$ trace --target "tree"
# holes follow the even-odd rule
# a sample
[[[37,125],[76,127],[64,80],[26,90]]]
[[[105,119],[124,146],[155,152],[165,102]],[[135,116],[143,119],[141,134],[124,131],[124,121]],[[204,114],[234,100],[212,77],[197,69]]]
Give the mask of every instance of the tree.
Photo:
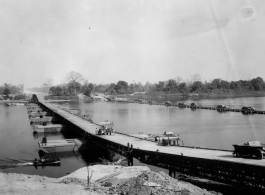
[[[154,85],[156,86],[155,87],[156,91],[162,91],[164,87],[164,82],[163,81],[159,81],[159,83]]]
[[[212,82],[213,89],[218,89],[216,88],[220,89],[221,87],[221,79],[214,79]]]
[[[67,85],[67,88],[70,92],[71,94],[75,94],[80,92],[81,88],[81,84],[79,82],[71,81],[73,82],[69,82]]]
[[[252,84],[252,85],[256,91],[258,91],[262,89],[264,84],[264,82],[262,78],[260,77],[256,77],[258,78],[253,79],[250,81]]]
[[[182,92],[183,93],[188,91],[187,86],[185,82],[183,82],[179,84],[179,88],[180,92]]]
[[[168,91],[169,89],[171,93],[174,91],[176,91],[177,87],[177,82],[175,80],[171,79],[168,81],[168,83],[166,87]]]
[[[49,93],[53,95],[54,96],[62,96],[63,94],[63,88],[59,86],[54,86],[50,88]]]
[[[191,81],[192,83],[197,81],[201,81],[202,80],[201,75],[197,73],[198,74],[191,75]]]
[[[197,91],[201,91],[201,89],[203,85],[201,81],[195,81],[191,87],[191,91],[193,92]]]
[[[8,97],[10,93],[9,87],[8,89],[6,86],[3,92],[3,94],[7,96]]]
[[[77,72],[72,71],[68,73],[67,73],[66,77],[66,81],[69,83],[72,83],[74,88],[74,92],[76,95],[76,87],[77,83],[83,82],[84,80],[83,76],[79,73]]]
[[[87,96],[88,97],[90,97],[91,93],[91,90],[88,85],[87,86],[83,86],[82,88],[83,94]]]
[[[127,82],[123,81],[120,81],[116,84],[115,89],[118,93],[126,93],[128,89],[128,87],[129,87]]]
[[[45,81],[46,82],[42,84],[41,88],[42,92],[47,93],[49,92],[51,87],[52,87],[53,79],[48,79]]]
[[[175,80],[177,83],[178,85],[184,80],[179,76],[178,75],[175,79]]]

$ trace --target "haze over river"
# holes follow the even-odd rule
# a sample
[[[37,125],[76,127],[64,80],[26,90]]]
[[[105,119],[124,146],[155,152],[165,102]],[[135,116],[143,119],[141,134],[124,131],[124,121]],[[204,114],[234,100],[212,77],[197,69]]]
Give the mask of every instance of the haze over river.
[[[82,114],[90,114],[93,120],[98,122],[106,120],[113,121],[115,125],[114,127],[116,131],[131,134],[136,134],[140,132],[147,134],[161,134],[165,131],[171,131],[181,136],[185,145],[219,149],[233,150],[233,144],[250,141],[258,140],[262,143],[265,143],[265,115],[254,114],[252,115],[246,115],[236,112],[227,112],[221,113],[214,110],[204,110],[202,109],[192,110],[188,108],[168,107],[156,105],[139,104],[115,102],[109,102],[97,101],[93,103],[86,103],[81,100],[77,102],[68,103],[70,108],[74,108],[81,109]],[[37,141],[43,137],[43,134],[33,134],[33,130],[28,117],[27,111],[25,106],[17,107],[8,107],[4,103],[0,103],[0,171],[5,172],[11,172],[44,175],[52,177],[59,177],[64,176],[67,172],[71,172],[90,163],[98,162],[99,158],[103,158],[111,159],[116,157],[115,154],[99,146],[89,143],[85,146],[89,149],[74,153],[72,152],[64,154],[61,158],[61,167],[48,167],[35,169],[34,167],[23,166],[11,168],[6,168],[15,162],[9,159],[17,159],[32,160],[38,156],[38,146]],[[161,99],[157,101],[163,102],[169,100],[175,103],[182,101],[188,104],[195,102],[200,105],[216,107],[219,104],[224,104],[231,108],[240,108],[244,106],[253,106],[258,110],[265,110],[265,97],[247,97],[245,98],[205,99],[194,98],[192,99],[187,98],[179,99]],[[80,136],[71,129],[65,131],[57,134],[44,135],[51,139],[78,138],[82,140]]]

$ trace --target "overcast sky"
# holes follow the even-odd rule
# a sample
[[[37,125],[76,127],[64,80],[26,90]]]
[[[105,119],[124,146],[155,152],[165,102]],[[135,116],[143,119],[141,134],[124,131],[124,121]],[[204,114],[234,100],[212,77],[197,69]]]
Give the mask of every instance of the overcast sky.
[[[91,83],[115,83],[121,80],[131,83],[132,81],[145,83],[146,81],[155,82],[177,77],[188,78],[192,75],[198,73],[206,80],[217,78],[228,80],[251,79],[259,76],[265,79],[265,0],[159,0],[140,1],[136,0],[86,0],[82,1],[66,0],[0,0],[0,83],[24,84],[28,87],[39,86],[48,79],[53,79],[55,84],[61,83],[68,72],[73,71],[79,72]]]

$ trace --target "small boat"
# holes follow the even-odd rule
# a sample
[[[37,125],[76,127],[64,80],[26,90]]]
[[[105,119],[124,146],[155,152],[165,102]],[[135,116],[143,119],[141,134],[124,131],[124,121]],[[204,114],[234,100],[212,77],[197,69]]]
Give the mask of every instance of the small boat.
[[[53,117],[35,117],[33,118],[34,117],[30,118],[31,123],[35,123],[46,122],[51,122],[53,119]]]
[[[9,106],[24,106],[26,104],[22,103],[11,102],[7,102],[9,103],[5,103]]]
[[[35,109],[29,109],[28,111],[29,115],[31,113],[43,112],[43,109],[42,108],[39,108]]]
[[[34,117],[47,116],[50,114],[46,112],[30,112],[29,114],[29,118]]]
[[[34,132],[57,132],[61,131],[61,130],[63,127],[63,125],[59,124],[52,124],[48,125],[35,125],[33,126]]]
[[[60,158],[58,157],[59,158],[51,159],[37,159],[37,158],[33,161],[33,165],[36,166],[60,166]]]
[[[82,144],[82,142],[76,139],[72,139],[54,140],[47,140],[47,138],[45,137],[40,141],[38,143],[41,151],[42,151],[46,153],[50,153],[61,152],[71,151],[78,150],[79,148]]]
[[[37,108],[41,107],[37,104],[27,104],[27,107],[28,109],[33,108]]]

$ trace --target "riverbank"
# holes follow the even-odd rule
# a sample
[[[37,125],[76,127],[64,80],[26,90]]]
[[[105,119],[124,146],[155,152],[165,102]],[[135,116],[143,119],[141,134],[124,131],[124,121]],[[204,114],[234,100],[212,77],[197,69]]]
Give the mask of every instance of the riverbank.
[[[132,100],[139,99],[144,99],[148,100],[157,99],[179,98],[183,98],[187,97],[194,98],[202,98],[200,99],[207,98],[228,98],[247,97],[265,97],[265,92],[230,92],[232,93],[224,92],[215,92],[213,93],[171,93],[173,94],[167,93],[151,93],[143,94],[129,95],[125,94],[121,95],[117,95],[118,97],[127,98]]]
[[[113,194],[136,194],[140,195],[147,194],[155,194],[159,195],[166,194],[174,194],[178,193],[183,195],[194,194],[198,195],[203,194],[207,195],[216,194],[221,194],[219,193],[207,191],[189,183],[177,180],[170,177],[164,172],[151,171],[148,167],[142,166],[125,167],[116,165],[95,165],[88,168],[84,167],[68,175],[61,178],[51,178],[33,175],[9,173],[10,174],[0,173],[0,194],[14,194],[24,195],[32,193],[41,195],[48,194],[62,194],[66,195],[71,194],[89,194],[94,195]],[[90,177],[90,185],[87,184],[87,180],[88,172]]]

